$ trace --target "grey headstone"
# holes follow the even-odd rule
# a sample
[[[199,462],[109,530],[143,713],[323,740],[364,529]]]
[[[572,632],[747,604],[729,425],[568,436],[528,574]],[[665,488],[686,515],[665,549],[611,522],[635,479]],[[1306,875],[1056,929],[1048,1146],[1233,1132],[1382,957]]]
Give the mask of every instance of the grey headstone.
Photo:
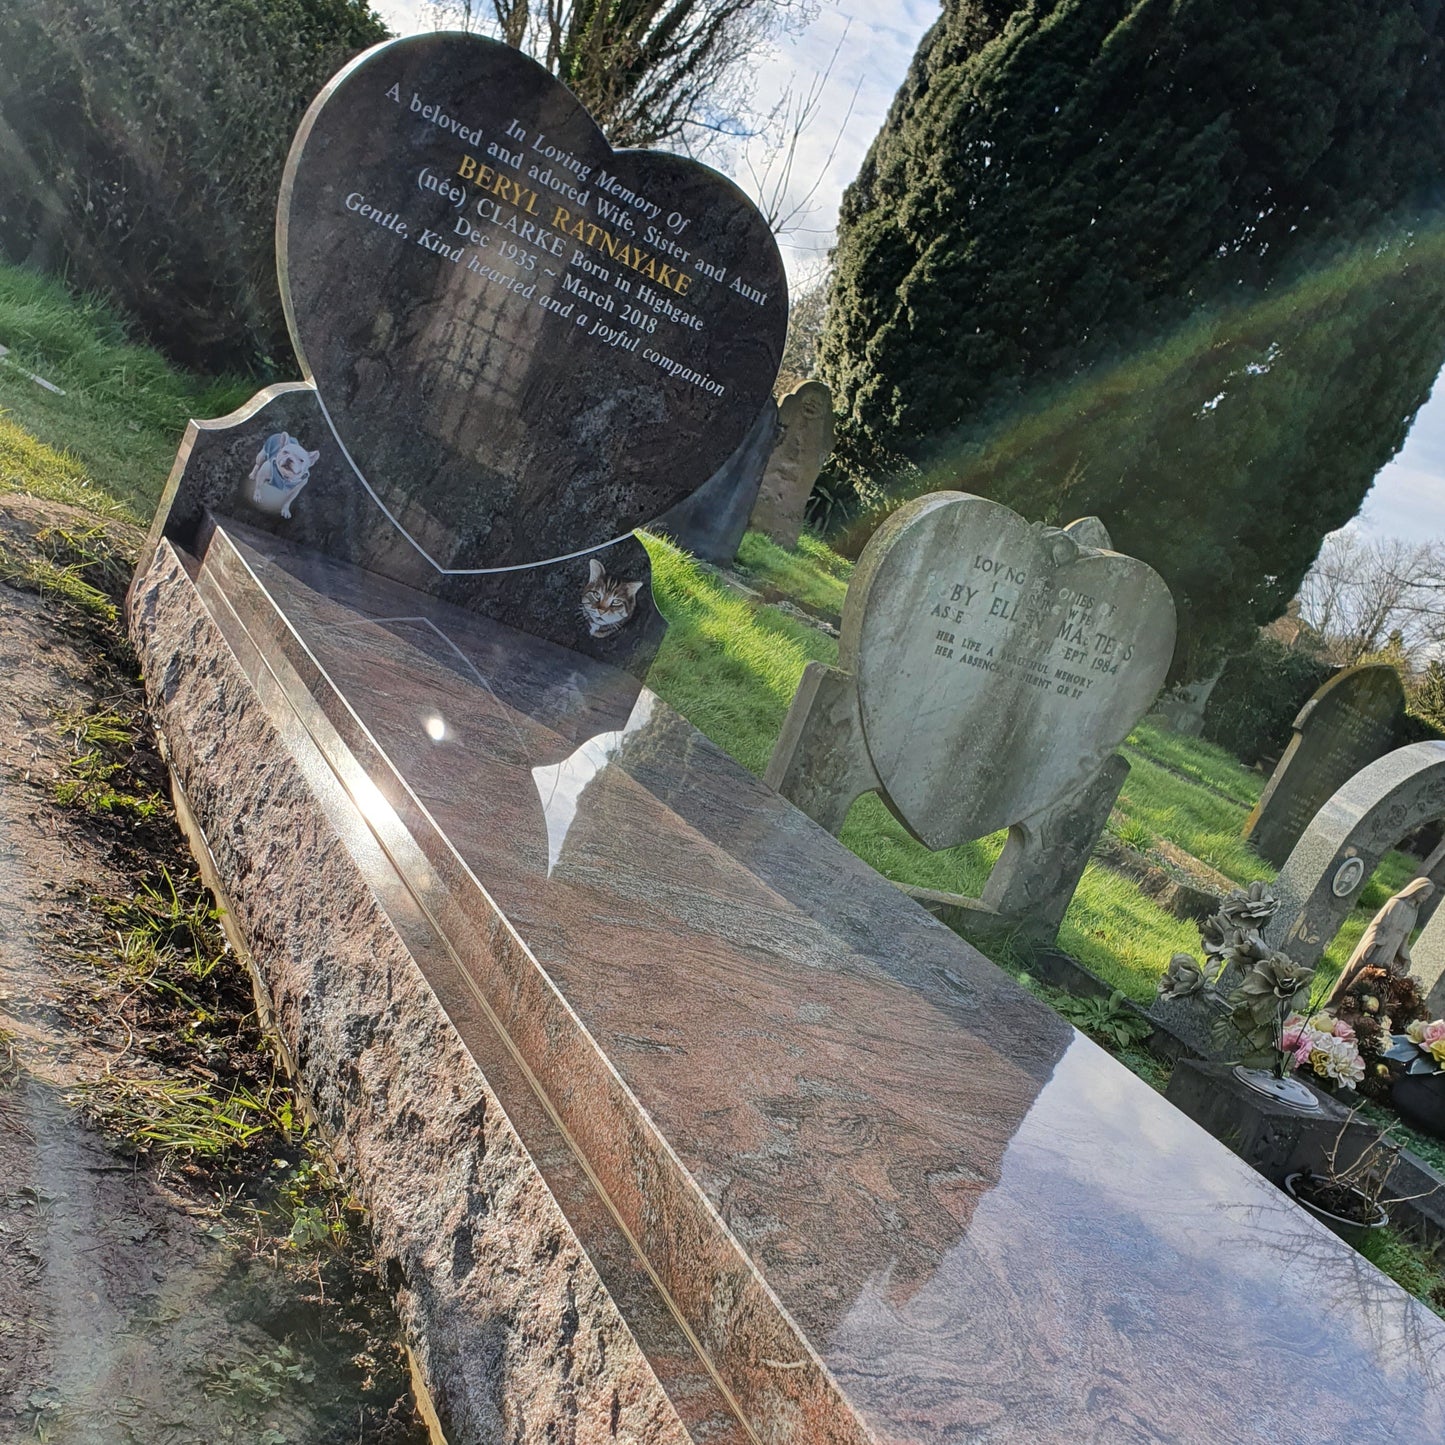
[[[857,566],[844,606],[839,665],[857,677],[861,721],[870,756],[891,805],[915,835],[932,848],[945,848],[1023,821],[1084,787],[1153,701],[1173,658],[1174,608],[1167,587],[1146,564],[1117,553],[1081,548],[1067,533],[1031,523],[994,501],[946,491],[919,499],[894,513],[871,540]]]
[[[797,544],[802,528],[807,500],[834,443],[834,421],[831,390],[822,382],[808,379],[783,398],[778,410],[779,434],[765,469],[750,522],[751,529],[764,533],[781,546],[791,549]]]
[[[961,493],[936,493],[901,508],[873,537],[858,564],[845,601],[838,668],[811,662],[805,670],[766,773],[767,782],[835,834],[860,793],[876,790],[912,834],[931,848],[948,847],[1008,827],[1011,837],[979,904],[990,916],[1016,921],[1040,937],[1056,929],[1128,769],[1112,752],[1152,702],[1171,661],[1174,635],[1173,601],[1160,578],[1136,558],[1079,545],[1079,535],[1108,539],[1096,518],[1063,530],[1034,525],[998,504]]]
[[[1198,737],[1202,734],[1205,712],[1210,698],[1223,673],[1224,667],[1222,663],[1212,675],[1196,682],[1178,685],[1161,697],[1150,720],[1186,737]]]
[[[1244,835],[1263,858],[1281,867],[1321,806],[1355,773],[1389,749],[1405,702],[1398,672],[1391,666],[1371,664],[1345,669],[1324,683],[1306,703],[1293,722],[1293,737],[1244,827]]]
[[[1423,928],[1411,949],[1412,961],[1411,973],[1419,983],[1432,1019],[1445,1017],[1445,908],[1436,911]]]
[[[1029,821],[1011,826],[1001,855],[991,871],[980,901],[1002,918],[1022,921],[1026,932],[1050,940],[1056,933],[1130,770],[1128,761],[1117,754],[1107,757],[1094,777],[1077,793],[1057,803]]]
[[[1427,878],[1436,885],[1434,892],[1421,908],[1419,914],[1420,927],[1425,927],[1439,909],[1440,904],[1445,897],[1445,841],[1441,841],[1429,854],[1420,865],[1415,876]]]
[[[1113,544],[1110,534],[1100,518],[1091,515],[1074,520],[1065,526],[1064,531],[1082,547],[1098,550],[1113,551]]]
[[[1385,754],[1351,777],[1318,811],[1288,858],[1275,886],[1281,906],[1265,932],[1269,942],[1306,966],[1315,965],[1358,900],[1359,891],[1385,854],[1416,829],[1445,815],[1445,741],[1417,743]]]

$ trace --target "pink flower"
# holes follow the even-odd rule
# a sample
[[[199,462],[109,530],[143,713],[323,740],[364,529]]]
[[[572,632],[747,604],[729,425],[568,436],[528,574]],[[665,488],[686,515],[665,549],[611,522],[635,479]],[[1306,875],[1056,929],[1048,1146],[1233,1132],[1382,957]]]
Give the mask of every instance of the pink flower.
[[[1305,1033],[1302,1027],[1287,1030],[1281,1035],[1280,1046],[1281,1050],[1286,1053],[1293,1053],[1298,1050],[1305,1037]]]
[[[1422,1042],[1427,1046],[1445,1038],[1445,1020],[1436,1020],[1427,1024],[1422,1032]]]
[[[1298,1069],[1304,1069],[1309,1063],[1314,1041],[1307,1037],[1300,1041],[1292,1056],[1294,1067]]]
[[[1356,1032],[1346,1021],[1337,1019],[1333,1024],[1332,1033],[1334,1037],[1351,1041],[1356,1038]]]

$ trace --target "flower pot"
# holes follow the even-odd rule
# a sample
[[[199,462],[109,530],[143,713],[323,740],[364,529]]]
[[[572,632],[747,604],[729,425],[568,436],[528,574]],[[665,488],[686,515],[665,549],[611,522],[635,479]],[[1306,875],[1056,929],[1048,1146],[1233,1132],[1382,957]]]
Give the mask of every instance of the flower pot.
[[[1362,1222],[1337,1215],[1299,1196],[1295,1188],[1302,1177],[1302,1173],[1292,1173],[1284,1179],[1284,1187],[1292,1199],[1342,1239],[1357,1248],[1371,1232],[1384,1227],[1388,1224],[1388,1213],[1382,1205],[1378,1206],[1375,1218],[1367,1222]],[[1351,1190],[1363,1201],[1365,1197],[1357,1190]]]
[[[1436,1074],[1398,1075],[1391,1088],[1390,1102],[1406,1121],[1419,1130],[1439,1138],[1445,1138],[1445,1072]]]

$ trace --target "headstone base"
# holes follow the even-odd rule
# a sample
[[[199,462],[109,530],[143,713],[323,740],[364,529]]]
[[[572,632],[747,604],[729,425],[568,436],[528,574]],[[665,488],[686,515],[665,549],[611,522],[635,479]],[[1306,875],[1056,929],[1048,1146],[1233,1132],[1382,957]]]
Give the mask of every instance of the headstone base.
[[[1362,1122],[1351,1122],[1349,1111],[1333,1098],[1317,1090],[1318,1110],[1306,1110],[1264,1095],[1238,1076],[1232,1065],[1181,1059],[1176,1063],[1165,1097],[1272,1182],[1280,1186],[1287,1175],[1306,1168],[1319,1171],[1344,1130],[1339,1159],[1341,1167],[1355,1159],[1376,1139],[1378,1131]]]
[[[979,898],[912,887],[903,890],[970,937],[1019,934],[1036,944],[1052,942],[1129,771],[1127,760],[1113,754],[1082,789],[1008,831],[1008,838]],[[864,792],[875,791],[888,804],[887,794],[870,758],[861,719],[856,680],[848,673],[816,661],[807,663],[765,774],[765,782],[835,835],[841,831],[853,804]]]

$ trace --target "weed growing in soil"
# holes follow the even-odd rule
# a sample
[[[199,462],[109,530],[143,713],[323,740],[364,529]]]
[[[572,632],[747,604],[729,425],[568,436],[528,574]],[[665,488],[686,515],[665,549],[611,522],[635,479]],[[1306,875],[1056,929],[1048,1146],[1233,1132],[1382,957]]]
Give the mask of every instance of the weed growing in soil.
[[[194,878],[183,874],[180,883],[163,863],[157,880],[143,881],[135,893],[124,899],[91,898],[91,906],[106,916],[116,928],[123,970],[139,984],[150,984],[169,963],[196,980],[206,980],[228,952],[229,945],[219,923],[224,914]]]
[[[115,599],[123,593],[133,563],[128,551],[103,524],[64,526],[53,524],[37,530],[22,551],[0,544],[0,581],[60,603],[62,616],[68,608],[75,623],[97,627],[106,635],[107,643],[129,661],[129,645],[120,629],[118,608]]]
[[[82,569],[74,565],[59,565],[44,557],[20,557],[0,545],[0,580],[14,587],[34,592],[44,598],[58,600],[91,619],[113,627],[118,621],[117,608],[104,594],[85,580]]]
[[[290,1347],[282,1342],[269,1352],[250,1352],[241,1360],[217,1364],[207,1377],[204,1387],[209,1394],[244,1398],[252,1403],[266,1404],[280,1397],[297,1384],[308,1384],[314,1382],[314,1373],[306,1370]]]
[[[1445,1317],[1445,1264],[1439,1248],[1422,1248],[1392,1227],[1369,1232],[1359,1247],[1362,1254],[1404,1289],[1426,1304],[1438,1315]]]
[[[156,1153],[163,1168],[177,1157],[218,1159],[249,1146],[270,1126],[290,1143],[291,1133],[281,1125],[274,1084],[259,1095],[238,1082],[225,1089],[209,1083],[189,1084],[179,1080],[114,1077],[87,1084],[68,1096],[91,1123],[138,1153]]]
[[[1140,853],[1146,853],[1156,846],[1158,840],[1156,834],[1143,823],[1132,819],[1121,819],[1116,825],[1112,816],[1108,825],[1109,831],[1115,834],[1122,843]]]
[[[76,755],[66,766],[66,775],[56,780],[54,790],[57,801],[68,806],[76,806],[93,815],[125,815],[145,822],[164,810],[164,801],[154,787],[140,793],[126,788],[138,746],[140,722],[136,714],[109,710],[93,713],[64,713],[57,722]]]

